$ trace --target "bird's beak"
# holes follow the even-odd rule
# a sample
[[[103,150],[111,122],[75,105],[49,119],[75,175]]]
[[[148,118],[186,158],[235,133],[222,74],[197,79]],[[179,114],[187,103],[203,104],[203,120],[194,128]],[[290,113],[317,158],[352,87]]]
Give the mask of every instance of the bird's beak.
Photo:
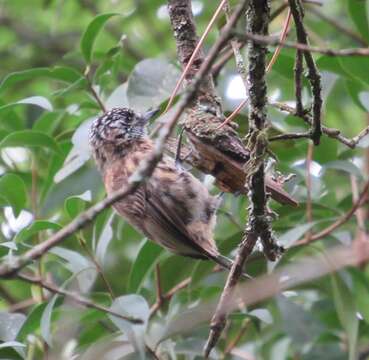
[[[151,109],[146,112],[143,116],[144,123],[146,123],[150,120],[161,111],[160,110],[159,108],[153,108],[155,109]]]

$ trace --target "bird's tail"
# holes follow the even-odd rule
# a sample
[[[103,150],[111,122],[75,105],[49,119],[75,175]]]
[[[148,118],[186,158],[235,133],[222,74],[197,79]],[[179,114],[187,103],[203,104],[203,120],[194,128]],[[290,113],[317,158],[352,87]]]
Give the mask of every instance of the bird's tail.
[[[212,259],[219,265],[223,268],[227,270],[230,270],[233,264],[233,261],[225,256],[221,255],[222,254],[219,254],[212,256]],[[247,279],[252,279],[252,277],[246,273],[244,271],[241,276]]]

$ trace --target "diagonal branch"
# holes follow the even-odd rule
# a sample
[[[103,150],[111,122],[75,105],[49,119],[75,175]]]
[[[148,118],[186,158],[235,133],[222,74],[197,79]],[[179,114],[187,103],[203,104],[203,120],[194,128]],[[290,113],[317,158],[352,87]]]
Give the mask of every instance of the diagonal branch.
[[[355,203],[353,205],[351,209],[335,222],[319,232],[313,235],[309,238],[309,242],[317,241],[327,236],[348,221],[363,204],[368,198],[369,188],[369,180],[365,184],[363,189]],[[304,239],[295,244],[297,245],[303,244],[305,243]]]
[[[22,273],[18,273],[17,276],[20,279],[29,283],[34,284],[46,289],[55,294],[58,294],[65,297],[70,299],[81,305],[98,310],[107,314],[110,314],[127,321],[138,324],[142,324],[142,320],[134,317],[125,316],[110,309],[104,306],[95,303],[86,298],[85,298],[80,295],[76,293],[65,290],[52,284],[47,282],[39,277],[35,277],[27,275]]]
[[[325,22],[336,28],[338,31],[344,34],[361,45],[362,46],[368,46],[368,42],[358,34],[349,28],[343,25],[340,21],[328,16],[315,7],[311,6],[313,7],[309,7],[309,11],[321,19]]]

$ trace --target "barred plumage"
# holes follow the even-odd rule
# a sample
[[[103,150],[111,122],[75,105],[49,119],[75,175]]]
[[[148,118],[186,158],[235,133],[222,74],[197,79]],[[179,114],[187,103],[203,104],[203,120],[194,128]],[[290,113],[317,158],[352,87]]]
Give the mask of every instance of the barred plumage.
[[[206,187],[188,171],[176,167],[174,160],[168,156],[164,156],[157,166],[152,175],[136,192],[117,202],[114,206],[115,210],[138,230],[150,239],[177,254],[198,258],[214,260],[223,267],[229,268],[232,262],[221,256],[213,238],[213,232],[216,221],[216,211],[218,199],[210,195]],[[91,128],[90,141],[96,163],[102,174],[107,193],[109,194],[128,185],[128,180],[139,164],[153,149],[153,143],[147,135],[145,128],[148,120],[155,113],[152,111],[143,115],[126,108],[116,108],[96,119]]]

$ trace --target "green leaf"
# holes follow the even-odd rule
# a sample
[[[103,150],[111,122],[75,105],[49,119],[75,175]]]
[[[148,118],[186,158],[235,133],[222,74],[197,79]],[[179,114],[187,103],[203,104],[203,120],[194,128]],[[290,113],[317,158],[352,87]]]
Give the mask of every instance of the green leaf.
[[[65,207],[65,210],[71,219],[72,219],[78,216],[86,207],[86,202],[91,202],[91,191],[87,190],[87,191],[80,195],[72,196],[66,199],[64,207]]]
[[[12,341],[16,339],[17,334],[24,323],[27,317],[23,314],[15,313],[0,312],[0,341],[6,342],[8,341]]]
[[[323,331],[323,327],[320,322],[316,319],[314,314],[310,311],[306,311],[302,306],[283,295],[279,295],[277,298],[277,305],[281,316],[280,323],[281,321],[281,326],[286,334],[291,337],[294,344],[299,347],[302,347],[312,343],[317,336]]]
[[[280,53],[278,57],[278,59],[273,66],[273,70],[288,79],[291,79],[291,74],[293,73],[294,65],[295,60],[293,55],[288,54]],[[271,60],[271,55],[270,58]]]
[[[352,56],[348,57],[343,57],[339,58],[339,61],[343,69],[355,79],[364,84],[367,86],[369,85],[369,77],[367,71],[367,70],[369,66],[369,58],[367,57],[359,57]]]
[[[349,0],[348,3],[348,11],[352,20],[354,23],[358,31],[359,31],[363,38],[369,41],[369,28],[367,14],[367,2],[365,1]]]
[[[49,149],[57,153],[61,153],[59,146],[55,140],[51,137],[44,133],[36,131],[30,130],[23,130],[21,131],[17,131],[10,134],[3,139],[0,143],[0,148],[11,147],[44,147]]]
[[[340,170],[352,175],[353,175],[359,178],[363,177],[362,176],[362,172],[355,164],[350,161],[338,160],[334,161],[332,161],[327,163],[323,165],[323,170],[330,169]]]
[[[61,226],[58,224],[53,222],[41,220],[36,220],[29,226],[21,230],[16,236],[15,241],[18,242],[24,242],[37,233],[46,230],[56,230],[56,231],[61,229]]]
[[[91,61],[93,48],[96,38],[106,22],[112,17],[121,14],[117,13],[107,13],[98,15],[90,22],[85,31],[82,37],[80,45],[82,53],[88,65]]]
[[[65,267],[76,277],[79,286],[82,293],[88,292],[95,281],[97,273],[96,268],[91,261],[75,251],[60,247],[56,247],[48,251],[53,254],[58,256],[66,261]]]
[[[255,309],[249,312],[248,311],[248,315],[256,318],[267,324],[272,324],[273,322],[273,318],[269,310],[264,308],[257,308],[259,309]]]
[[[51,69],[47,68],[37,68],[29,69],[17,72],[11,73],[4,78],[0,85],[0,92],[5,90],[19,82],[30,80],[36,78],[43,77],[50,78],[70,83],[75,81],[82,76],[75,69],[68,67],[56,67]]]
[[[350,272],[352,276],[353,280],[354,287],[355,301],[357,308],[358,312],[362,315],[365,321],[369,324],[369,287],[368,280],[364,273],[363,273],[357,269],[352,269]]]
[[[319,152],[317,150],[314,154],[314,161],[316,161],[320,164],[323,164],[337,159],[338,145],[338,140],[326,137],[321,141]]]
[[[17,337],[16,339],[21,342],[23,342],[27,340],[27,336],[32,334],[36,332],[40,325],[41,318],[45,308],[47,305],[46,301],[45,303],[38,304],[38,305],[34,307],[30,313],[29,312],[26,319],[24,322],[18,332]]]
[[[129,279],[128,291],[134,293],[138,292],[143,282],[157,261],[160,255],[163,251],[163,248],[146,239],[139,251],[133,266],[130,274]]]
[[[89,130],[93,121],[96,117],[85,120],[76,130],[73,135],[71,140],[73,145],[73,147],[65,160],[63,165],[54,176],[54,180],[57,184],[75,172],[83,166],[87,162],[91,155],[89,147]]]
[[[179,70],[173,65],[167,61],[161,58],[156,58],[152,59],[146,59],[138,63],[135,67],[128,80],[127,94],[128,101],[130,106],[140,111],[146,111],[148,108],[158,106],[171,95],[180,74]]]
[[[49,301],[42,314],[40,323],[41,333],[42,337],[49,346],[52,346],[51,325],[52,315],[57,298],[58,300],[58,295],[54,295],[50,301]]]
[[[356,105],[364,111],[367,112],[369,111],[368,98],[368,96],[364,95],[369,93],[365,92],[366,86],[362,84],[362,83],[351,77],[351,78],[345,81],[345,86],[353,101]]]
[[[298,225],[286,232],[282,235],[278,237],[278,240],[281,244],[282,245],[287,248],[291,247],[296,242],[310,229],[315,225],[315,222],[311,223],[310,223]]]
[[[356,307],[354,303],[354,295],[342,279],[339,274],[336,275],[332,275],[331,279],[331,283],[333,291],[333,297],[338,317],[340,321],[343,328],[345,329],[348,340],[349,346],[349,360],[356,360],[357,345],[358,329],[359,324],[358,319],[356,313]]]
[[[104,266],[105,261],[105,257],[108,247],[110,243],[113,238],[113,234],[112,223],[115,213],[113,212],[109,218],[107,220],[100,234],[96,249],[96,258],[100,265]]]
[[[33,125],[32,130],[45,133],[51,136],[52,134],[59,125],[65,115],[65,113],[60,111],[55,111],[53,112],[43,112],[43,114],[35,121]]]
[[[16,341],[10,341],[8,342],[7,342],[0,344],[0,349],[6,348],[7,347],[26,347],[26,345]]]
[[[15,216],[18,216],[20,212],[26,205],[27,198],[27,194],[26,187],[22,179],[18,176],[14,174],[8,174],[3,175],[0,179],[0,197],[5,200],[6,203],[13,208]]]
[[[48,111],[52,111],[53,109],[52,105],[48,99],[42,96],[33,96],[31,97],[25,98],[13,103],[9,103],[0,107],[0,111],[16,106],[25,104],[28,105],[34,105],[42,108]]]
[[[330,72],[340,75],[344,77],[350,77],[350,74],[345,70],[337,57],[333,57],[324,55],[317,60],[317,65],[320,70],[324,70]]]
[[[142,320],[144,324],[134,324],[110,314],[108,315],[112,322],[126,335],[133,346],[143,354],[144,350],[144,337],[147,327],[150,314],[150,310],[146,300],[142,296],[131,294],[132,295],[127,295],[116,298],[109,309],[125,316],[130,316],[138,318]]]

